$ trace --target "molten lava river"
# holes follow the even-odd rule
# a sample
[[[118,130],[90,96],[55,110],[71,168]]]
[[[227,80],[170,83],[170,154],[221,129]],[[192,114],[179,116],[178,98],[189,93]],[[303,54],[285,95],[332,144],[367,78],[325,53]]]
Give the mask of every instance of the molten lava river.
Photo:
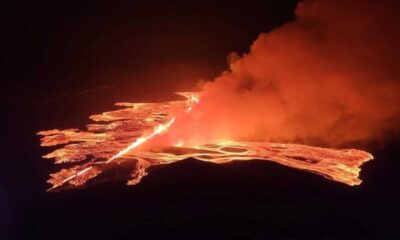
[[[96,123],[88,125],[86,132],[75,129],[60,130],[56,129],[38,132],[41,137],[41,146],[62,146],[43,157],[47,159],[55,159],[55,163],[70,166],[50,175],[48,182],[52,185],[49,189],[50,191],[65,186],[79,186],[100,175],[112,166],[117,166],[121,163],[129,161],[133,163],[131,178],[126,184],[131,185],[139,183],[142,177],[146,175],[147,168],[156,165],[173,163],[188,158],[193,158],[204,161],[221,164],[233,161],[258,160],[266,160],[321,175],[329,179],[349,185],[358,185],[362,182],[359,178],[360,166],[365,162],[373,158],[371,154],[364,151],[352,149],[334,149],[309,146],[297,144],[239,141],[211,141],[193,145],[183,142],[179,142],[158,148],[142,147],[157,137],[166,133],[170,127],[176,123],[177,116],[172,113],[171,109],[183,109],[182,114],[190,114],[193,108],[199,101],[199,93],[180,93],[186,100],[155,103],[116,103],[121,109],[89,117]]]

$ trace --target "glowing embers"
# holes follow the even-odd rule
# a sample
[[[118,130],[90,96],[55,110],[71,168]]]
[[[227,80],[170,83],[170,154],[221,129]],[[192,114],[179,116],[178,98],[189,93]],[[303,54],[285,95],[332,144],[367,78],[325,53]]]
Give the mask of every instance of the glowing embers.
[[[101,177],[101,173],[112,167],[117,167],[122,162],[133,162],[131,178],[127,183],[131,185],[139,183],[142,177],[146,175],[147,168],[156,165],[173,163],[188,158],[195,158],[199,160],[220,164],[238,160],[242,161],[255,159],[272,161],[287,166],[319,174],[327,178],[350,185],[358,185],[362,181],[358,178],[361,164],[373,158],[369,153],[358,150],[342,150],[314,147],[296,144],[283,144],[264,142],[238,142],[232,141],[216,142],[211,139],[208,143],[193,145],[186,144],[182,141],[160,148],[143,148],[139,147],[153,138],[166,132],[175,122],[176,116],[170,114],[181,108],[181,114],[191,114],[192,109],[199,101],[197,93],[181,93],[187,100],[156,103],[120,103],[116,105],[126,107],[126,108],[89,117],[97,123],[88,125],[86,132],[75,129],[42,131],[37,134],[42,135],[41,146],[50,146],[63,145],[62,147],[44,156],[44,158],[54,158],[57,164],[68,163],[76,165],[52,174],[48,181],[52,186],[49,190],[64,186],[78,186],[96,177]]]

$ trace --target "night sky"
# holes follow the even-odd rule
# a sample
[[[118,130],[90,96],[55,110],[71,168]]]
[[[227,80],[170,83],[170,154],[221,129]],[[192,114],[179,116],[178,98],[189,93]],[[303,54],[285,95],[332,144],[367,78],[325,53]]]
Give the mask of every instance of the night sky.
[[[82,128],[89,122],[88,115],[112,109],[114,102],[137,102],[171,100],[174,91],[194,90],[199,80],[211,80],[227,68],[227,56],[232,52],[245,53],[261,32],[267,32],[293,19],[297,1],[265,1],[204,1],[200,2],[168,1],[24,1],[3,1],[1,8],[0,69],[1,149],[0,172],[0,239],[136,239],[140,237],[169,239],[169,237],[199,239],[396,239],[400,218],[399,172],[400,140],[395,134],[380,145],[371,144],[363,148],[373,154],[375,159],[363,165],[361,175],[362,185],[353,187],[330,181],[319,176],[265,161],[237,162],[225,165],[216,165],[189,159],[170,165],[151,168],[148,176],[137,186],[127,187],[117,172],[112,181],[90,184],[84,188],[54,193],[46,193],[48,174],[60,169],[50,161],[40,157],[51,150],[39,147],[38,131],[56,128]]]

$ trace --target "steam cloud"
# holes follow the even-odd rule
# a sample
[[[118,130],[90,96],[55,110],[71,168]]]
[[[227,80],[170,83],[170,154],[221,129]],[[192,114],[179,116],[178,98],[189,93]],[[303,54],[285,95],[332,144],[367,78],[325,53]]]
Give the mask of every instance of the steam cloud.
[[[372,1],[322,0],[300,2],[295,11],[296,19],[268,33],[262,33],[252,45],[249,53],[240,56],[233,54],[229,57],[230,69],[214,80],[204,85],[201,101],[191,114],[185,116],[173,131],[182,138],[191,139],[233,139],[316,142],[332,145],[338,145],[356,141],[375,140],[381,139],[387,131],[397,131],[399,127],[400,104],[400,40],[399,27],[400,19],[395,1]]]

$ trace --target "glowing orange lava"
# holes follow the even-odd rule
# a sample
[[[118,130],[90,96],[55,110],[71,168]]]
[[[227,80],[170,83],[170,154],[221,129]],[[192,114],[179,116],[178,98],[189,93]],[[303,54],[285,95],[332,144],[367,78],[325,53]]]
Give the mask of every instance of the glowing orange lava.
[[[183,109],[184,114],[190,114],[194,105],[200,101],[197,93],[178,93],[186,98],[186,100],[155,103],[119,103],[115,104],[126,108],[89,117],[97,124],[89,124],[86,132],[75,129],[41,131],[41,146],[51,146],[62,145],[62,147],[42,157],[54,158],[56,164],[73,163],[75,166],[53,173],[48,181],[52,186],[49,190],[64,186],[78,186],[99,175],[111,165],[133,160],[136,164],[132,171],[131,178],[128,182],[129,185],[137,184],[146,173],[146,169],[154,165],[167,164],[189,158],[220,164],[230,162],[234,160],[266,160],[276,162],[283,165],[315,173],[330,179],[353,186],[362,183],[359,178],[360,166],[365,162],[373,158],[371,154],[360,150],[348,149],[343,150],[314,147],[297,144],[284,144],[265,142],[224,141],[211,141],[201,144],[193,145],[180,141],[170,146],[165,146],[161,148],[140,148],[155,137],[164,134],[175,122],[176,116],[172,115],[171,109]]]

